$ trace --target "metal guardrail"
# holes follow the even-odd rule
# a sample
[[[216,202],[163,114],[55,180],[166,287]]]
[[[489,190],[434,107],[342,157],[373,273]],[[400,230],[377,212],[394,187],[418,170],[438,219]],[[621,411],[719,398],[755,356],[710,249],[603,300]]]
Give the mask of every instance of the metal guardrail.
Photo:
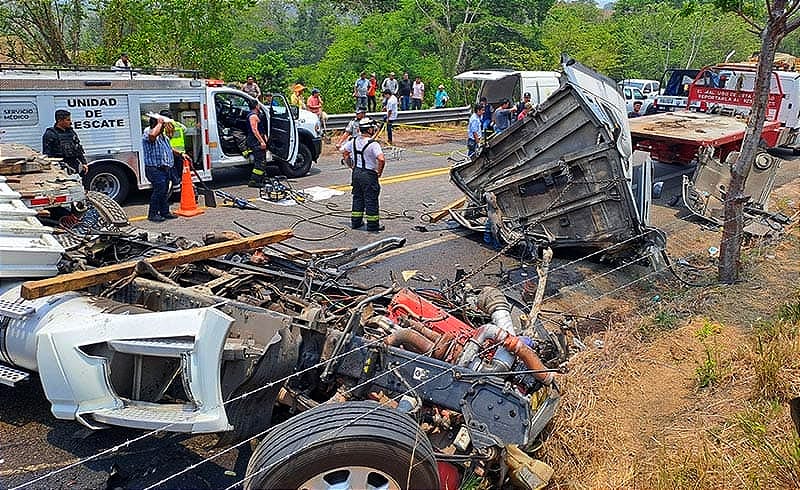
[[[465,121],[469,119],[471,112],[469,105],[461,107],[437,109],[399,111],[395,124],[423,124],[447,122]],[[354,117],[353,113],[347,114],[339,114],[329,115],[326,124],[327,129],[343,130]],[[368,117],[378,120],[383,120],[384,112],[374,112],[372,113],[366,113]]]

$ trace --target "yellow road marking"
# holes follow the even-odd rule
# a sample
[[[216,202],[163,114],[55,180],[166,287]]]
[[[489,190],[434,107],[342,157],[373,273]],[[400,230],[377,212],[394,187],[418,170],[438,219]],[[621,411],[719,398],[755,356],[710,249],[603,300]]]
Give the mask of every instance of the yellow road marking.
[[[361,265],[367,265],[372,263],[419,250],[425,248],[457,239],[472,232],[454,231],[452,234],[446,235],[421,242],[410,246],[397,249],[382,253],[360,264]]]
[[[380,179],[381,185],[384,185],[409,181],[438,176],[449,173],[451,167],[441,167],[419,171],[406,173]],[[331,189],[348,192],[352,187],[346,184],[330,186]],[[145,216],[138,216],[129,218],[129,222],[144,221],[147,217]],[[260,199],[256,197],[247,199],[248,202],[254,202]],[[200,206],[200,209],[209,209],[204,206]],[[223,207],[228,205],[220,205],[217,207]]]

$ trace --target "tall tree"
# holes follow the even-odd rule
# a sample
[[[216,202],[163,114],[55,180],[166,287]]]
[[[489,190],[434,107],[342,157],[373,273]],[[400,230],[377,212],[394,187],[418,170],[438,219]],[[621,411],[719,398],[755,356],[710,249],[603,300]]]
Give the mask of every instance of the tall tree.
[[[80,0],[6,0],[0,7],[0,34],[4,35],[7,45],[5,51],[14,61],[37,61],[46,63],[69,64],[78,53],[82,22],[86,14],[84,2]],[[21,50],[21,46],[29,49]]]
[[[745,183],[754,163],[760,140],[767,112],[774,58],[778,45],[788,34],[800,27],[800,0],[765,0],[765,5],[755,0],[716,0],[715,3],[721,7],[735,12],[750,25],[752,31],[760,37],[761,45],[757,67],[754,91],[754,100],[750,114],[740,155],[731,168],[731,177],[724,203],[724,224],[720,249],[719,280],[725,283],[733,283],[738,279],[741,260],[741,248],[744,224],[743,213],[744,205],[750,198],[744,194]]]

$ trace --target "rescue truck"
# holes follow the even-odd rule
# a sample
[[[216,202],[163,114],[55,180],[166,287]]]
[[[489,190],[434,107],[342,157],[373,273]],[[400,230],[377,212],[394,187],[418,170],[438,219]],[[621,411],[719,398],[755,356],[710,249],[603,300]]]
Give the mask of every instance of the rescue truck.
[[[84,181],[88,190],[102,192],[123,203],[132,189],[146,189],[151,187],[145,176],[142,154],[142,133],[148,127],[149,115],[168,109],[183,131],[183,149],[190,156],[200,178],[210,180],[214,169],[250,164],[244,140],[248,129],[249,95],[218,80],[200,78],[197,72],[159,70],[151,73],[90,68],[70,69],[15,65],[0,65],[0,142],[25,144],[34,148],[41,148],[43,131],[54,124],[54,112],[59,109],[68,110],[89,162],[89,170]],[[261,106],[268,119],[269,148],[280,171],[285,176],[294,178],[306,175],[321,153],[322,130],[318,117],[309,111],[292,109],[283,96],[276,93],[270,106]]]

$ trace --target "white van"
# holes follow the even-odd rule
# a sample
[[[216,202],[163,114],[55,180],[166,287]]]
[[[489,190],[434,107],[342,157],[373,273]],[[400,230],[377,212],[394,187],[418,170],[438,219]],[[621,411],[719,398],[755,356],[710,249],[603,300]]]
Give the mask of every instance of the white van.
[[[212,178],[211,169],[248,164],[243,140],[247,133],[248,95],[217,80],[181,77],[173,75],[150,75],[127,71],[33,69],[3,65],[0,69],[0,142],[25,144],[34,148],[41,148],[43,131],[54,124],[54,112],[59,109],[68,110],[89,162],[89,171],[85,181],[88,189],[102,192],[122,203],[132,189],[149,189],[141,155],[143,130],[148,126],[149,114],[168,109],[185,128],[185,152],[190,155],[199,174],[204,180]],[[299,177],[306,174],[321,152],[321,129],[318,118],[306,110],[294,116],[284,96],[276,95],[272,107],[261,107],[269,115],[270,149],[282,173],[289,177]]]
[[[482,97],[486,97],[489,103],[496,107],[505,97],[515,103],[521,100],[523,94],[527,92],[531,94],[531,101],[534,106],[542,102],[560,86],[560,73],[553,71],[525,71],[503,70],[478,70],[465,72],[455,76],[454,80],[465,81],[480,81],[481,83],[476,99],[476,104]]]

